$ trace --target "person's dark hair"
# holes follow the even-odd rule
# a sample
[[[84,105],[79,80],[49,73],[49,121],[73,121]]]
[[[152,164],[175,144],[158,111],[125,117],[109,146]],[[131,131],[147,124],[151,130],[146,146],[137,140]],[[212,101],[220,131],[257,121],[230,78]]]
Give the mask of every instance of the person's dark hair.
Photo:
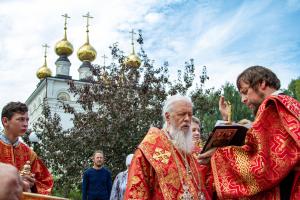
[[[19,102],[11,102],[9,103],[3,107],[1,116],[1,120],[4,117],[8,118],[9,121],[15,113],[20,113],[24,114],[24,113],[28,112],[28,108],[26,104]]]
[[[241,88],[241,81],[242,81],[247,84],[249,84],[250,87],[254,89],[257,89],[258,85],[265,81],[266,86],[270,86],[269,87],[277,90],[280,89],[280,81],[277,77],[276,74],[269,69],[261,66],[251,66],[242,72],[238,77],[236,83],[238,90],[242,89]]]

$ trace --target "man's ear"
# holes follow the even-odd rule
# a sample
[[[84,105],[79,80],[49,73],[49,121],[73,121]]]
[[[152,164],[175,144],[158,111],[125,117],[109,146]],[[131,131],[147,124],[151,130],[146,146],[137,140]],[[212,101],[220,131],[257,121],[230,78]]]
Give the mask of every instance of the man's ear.
[[[7,125],[8,121],[9,121],[7,117],[2,117],[2,119],[1,120],[4,127]]]
[[[170,120],[170,114],[171,113],[167,112],[165,114],[166,121],[169,122]]]
[[[264,80],[260,83],[259,87],[261,90],[265,90],[267,86],[266,87],[266,82]]]

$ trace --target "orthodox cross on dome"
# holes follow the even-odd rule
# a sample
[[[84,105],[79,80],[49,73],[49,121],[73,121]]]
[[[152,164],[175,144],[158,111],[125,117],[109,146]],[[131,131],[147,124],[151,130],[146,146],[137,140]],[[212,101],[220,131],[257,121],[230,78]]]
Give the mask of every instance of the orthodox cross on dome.
[[[47,48],[51,47],[49,46],[45,43],[45,44],[41,46],[45,48],[44,55],[45,59],[47,56]]]
[[[65,14],[61,16],[65,18],[64,27],[66,30],[67,26],[66,28],[67,23],[67,19],[71,17],[67,15],[69,14],[65,13]]]
[[[84,18],[87,18],[87,22],[86,29],[87,27],[87,32],[89,32],[88,27],[90,26],[89,22],[89,18],[90,19],[94,18],[91,16],[90,15],[89,11],[86,15],[83,15]]]
[[[133,31],[135,30],[133,28],[132,31],[128,32],[131,33],[131,38],[132,42],[131,40],[132,48],[132,53],[134,54],[135,53],[134,48],[134,34],[137,34]]]
[[[70,18],[66,12],[64,15],[61,16],[65,18],[64,21],[64,25],[65,35],[65,39],[67,39],[66,33],[67,27],[67,19]]]
[[[108,58],[105,54],[102,56],[104,63],[103,67],[104,66],[105,68],[105,62],[106,58]]]
[[[82,16],[87,19],[87,26],[86,24],[87,31],[86,29],[87,37],[87,44],[89,44],[89,34],[88,36],[89,31],[88,27],[90,26],[89,23],[89,19],[92,19],[94,17],[90,16],[90,13],[89,12],[85,15]]]
[[[47,48],[51,47],[49,46],[45,43],[45,44],[41,46],[45,48],[44,53],[44,65],[47,66],[47,60],[46,62],[47,54]]]

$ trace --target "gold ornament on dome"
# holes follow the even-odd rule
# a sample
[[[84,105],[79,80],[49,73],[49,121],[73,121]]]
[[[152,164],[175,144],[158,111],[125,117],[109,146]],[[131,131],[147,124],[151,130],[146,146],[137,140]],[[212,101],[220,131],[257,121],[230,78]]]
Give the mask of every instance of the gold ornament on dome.
[[[94,61],[97,55],[97,54],[96,50],[89,44],[87,43],[85,44],[79,48],[78,52],[77,53],[78,58],[82,61],[90,61],[90,62]]]
[[[139,68],[141,64],[142,61],[141,60],[138,56],[138,55],[135,54],[134,45],[134,35],[135,33],[133,29],[130,33],[132,34],[132,43],[131,41],[132,47],[132,52],[129,56],[128,55],[125,59],[124,63],[126,67]]]
[[[91,62],[95,60],[97,55],[97,53],[95,49],[90,45],[89,40],[89,28],[88,30],[89,24],[89,19],[94,17],[90,16],[89,11],[87,14],[82,17],[87,18],[87,23],[86,27],[87,29],[86,31],[87,35],[87,39],[85,44],[79,48],[78,52],[77,53],[78,58],[82,61],[89,61]]]
[[[43,66],[39,68],[36,74],[39,79],[43,79],[47,77],[51,77],[52,73],[50,69],[46,66]]]
[[[37,73],[36,74],[39,79],[43,79],[47,77],[51,77],[52,73],[50,69],[50,68],[47,67],[47,61],[46,63],[47,53],[47,48],[48,48],[50,47],[46,44],[42,46],[45,48],[45,52],[44,57],[45,58],[44,65],[38,69]]]
[[[129,55],[125,60],[125,66],[129,67],[138,68],[139,68],[141,64],[141,59],[135,54],[133,53]]]
[[[64,29],[64,37],[61,41],[57,42],[55,46],[55,50],[56,54],[60,56],[63,55],[69,56],[70,55],[73,53],[73,47],[71,43],[67,40],[67,34],[66,32],[67,28],[66,24],[67,26],[67,18],[71,18],[66,14],[63,14],[65,15],[61,15],[65,18]]]
[[[68,56],[72,54],[73,52],[73,47],[71,43],[67,40],[64,40],[64,39],[56,43],[55,48],[55,50],[56,54],[60,56],[60,55],[64,55]]]

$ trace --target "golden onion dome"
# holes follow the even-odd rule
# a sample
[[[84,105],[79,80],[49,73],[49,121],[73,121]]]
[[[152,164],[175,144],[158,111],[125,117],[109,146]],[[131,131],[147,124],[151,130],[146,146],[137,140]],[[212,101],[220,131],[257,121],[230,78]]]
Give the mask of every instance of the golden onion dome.
[[[77,53],[78,58],[82,61],[90,61],[90,62],[94,61],[97,55],[97,53],[95,49],[88,43],[85,43],[84,45],[80,47]]]
[[[140,67],[142,61],[141,60],[135,53],[131,53],[125,60],[125,66],[129,67],[138,68]]]
[[[73,53],[73,46],[68,40],[64,38],[65,39],[60,40],[62,41],[57,42],[55,46],[55,50],[56,54],[60,56],[63,55],[69,56],[70,55]]]
[[[51,77],[52,73],[50,69],[50,67],[49,69],[45,63],[43,66],[38,69],[36,75],[39,79],[43,79],[47,77]]]

